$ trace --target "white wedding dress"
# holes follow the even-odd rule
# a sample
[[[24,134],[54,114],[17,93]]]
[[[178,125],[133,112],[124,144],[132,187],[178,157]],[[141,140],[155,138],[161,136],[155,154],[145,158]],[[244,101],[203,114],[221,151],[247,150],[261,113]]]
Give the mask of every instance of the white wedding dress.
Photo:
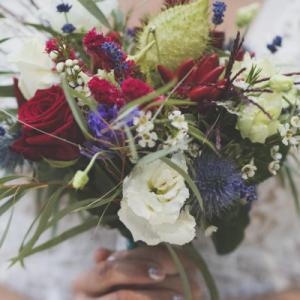
[[[198,242],[199,248],[203,254],[216,280],[223,299],[241,298],[300,286],[300,219],[296,214],[292,196],[280,186],[276,180],[272,179],[261,185],[259,189],[259,200],[255,203],[252,213],[251,225],[247,229],[246,238],[239,249],[227,256],[217,256],[210,242],[203,238]],[[26,270],[17,265],[7,270],[7,260],[16,254],[20,242],[35,213],[32,197],[26,197],[15,210],[13,222],[5,245],[0,251],[0,282],[5,284],[34,300],[72,300],[70,289],[72,279],[80,272],[92,266],[92,256],[95,250],[101,246],[116,249],[125,248],[127,242],[114,231],[104,230],[94,230],[66,242],[54,249],[34,256],[26,260]],[[300,69],[300,0],[268,0],[248,34],[247,43],[260,57],[267,53],[266,46],[277,34],[283,36],[283,47],[275,56],[279,63],[283,64],[287,70],[296,68]],[[78,221],[76,216],[71,216],[62,222],[62,228],[72,226]],[[0,233],[4,230],[9,215],[0,219]]]

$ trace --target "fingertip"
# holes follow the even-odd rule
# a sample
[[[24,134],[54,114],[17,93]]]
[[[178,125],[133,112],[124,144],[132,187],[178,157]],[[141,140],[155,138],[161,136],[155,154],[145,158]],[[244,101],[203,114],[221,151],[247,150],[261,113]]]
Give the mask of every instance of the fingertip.
[[[96,251],[94,255],[94,261],[97,263],[104,261],[111,255],[112,251],[111,251],[107,249],[100,249],[96,250]]]

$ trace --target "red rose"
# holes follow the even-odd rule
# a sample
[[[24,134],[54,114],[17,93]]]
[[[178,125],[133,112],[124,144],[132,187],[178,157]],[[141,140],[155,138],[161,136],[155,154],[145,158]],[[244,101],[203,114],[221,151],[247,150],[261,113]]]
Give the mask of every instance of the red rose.
[[[63,90],[59,86],[55,86],[44,90],[38,90],[33,98],[20,106],[19,111],[19,121],[23,124],[22,137],[14,143],[11,147],[13,151],[23,154],[29,160],[37,161],[43,158],[62,161],[67,161],[76,159],[80,154],[79,148],[76,146],[56,138],[54,136],[67,140],[76,144],[81,142],[82,135],[74,119],[65,97]],[[41,132],[46,132],[52,135],[44,134]]]

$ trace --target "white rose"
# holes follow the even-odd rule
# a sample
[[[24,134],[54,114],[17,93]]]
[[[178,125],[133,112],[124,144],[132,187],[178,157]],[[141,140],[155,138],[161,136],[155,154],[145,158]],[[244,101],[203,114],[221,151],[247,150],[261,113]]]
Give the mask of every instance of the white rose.
[[[158,160],[150,164],[138,165],[124,181],[123,188],[123,197],[119,214],[120,219],[131,232],[135,241],[143,241],[150,245],[155,245],[164,242],[180,245],[186,244],[194,239],[196,222],[187,210],[182,209],[186,201],[189,197],[189,191],[185,184],[184,178],[177,172],[162,161]],[[186,164],[183,156],[174,156],[173,161],[186,170]]]
[[[53,63],[44,49],[45,47],[45,43],[42,39],[34,38],[29,38],[24,41],[22,46],[16,53],[12,55],[11,60],[17,67],[20,73],[19,83],[19,87],[25,98],[29,99],[33,97],[38,89],[45,89],[51,87],[52,85],[60,83],[60,79],[58,75],[53,71]]]
[[[68,23],[73,24],[76,28],[77,32],[83,31],[87,31],[94,27],[98,27],[102,24],[93,16],[80,4],[78,0],[67,0],[66,3],[73,6],[72,7],[68,14]],[[41,5],[39,6],[43,8],[39,11],[42,18],[49,22],[52,27],[57,31],[61,32],[62,27],[67,23],[64,13],[57,12],[57,5],[63,2],[60,0],[40,0]],[[103,0],[105,1],[98,2],[97,5],[105,16],[109,16],[113,10],[118,8],[118,0]]]

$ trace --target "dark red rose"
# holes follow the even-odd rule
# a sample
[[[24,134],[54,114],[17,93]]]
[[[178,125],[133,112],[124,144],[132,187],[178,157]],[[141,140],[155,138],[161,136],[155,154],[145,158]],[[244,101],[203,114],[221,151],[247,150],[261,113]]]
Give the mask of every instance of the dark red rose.
[[[78,145],[82,140],[82,135],[74,119],[65,97],[63,90],[59,86],[54,86],[44,90],[38,90],[33,98],[20,106],[19,111],[19,119],[23,126],[21,138],[14,143],[10,148],[14,151],[23,154],[25,158],[35,161],[41,160],[43,158],[62,161],[67,161],[76,159],[80,154],[79,148],[76,146],[59,139],[55,138],[56,137],[67,140]],[[50,135],[42,133],[44,132],[49,133]]]

